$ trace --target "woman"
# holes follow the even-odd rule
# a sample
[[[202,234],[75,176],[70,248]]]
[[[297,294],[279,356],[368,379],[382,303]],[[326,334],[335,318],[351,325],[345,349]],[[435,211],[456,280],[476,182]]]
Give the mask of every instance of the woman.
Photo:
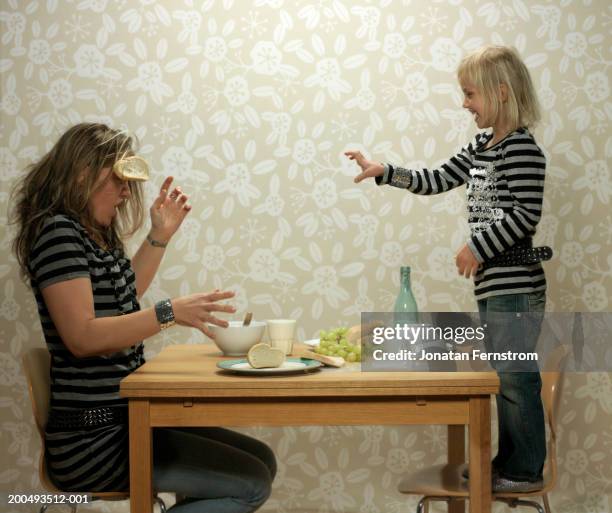
[[[152,308],[140,309],[139,302],[160,265],[166,246],[191,209],[187,197],[178,186],[170,191],[172,177],[166,178],[150,210],[151,230],[131,261],[125,254],[123,238],[136,232],[143,223],[142,182],[149,175],[146,163],[134,156],[133,141],[127,134],[96,123],[81,123],[69,129],[46,155],[32,166],[16,187],[13,217],[18,229],[13,248],[24,276],[28,278],[37,301],[43,331],[51,356],[51,398],[49,420],[46,430],[46,445],[49,473],[60,489],[96,491],[128,489],[128,417],[126,400],[119,397],[119,381],[144,363],[142,340],[176,324],[193,327],[212,337],[206,323],[227,327],[227,322],[215,316],[216,312],[234,313],[235,308],[219,301],[233,297],[229,291],[201,293],[160,301]],[[272,452],[265,444],[246,436],[220,428],[154,430],[154,487],[159,491],[172,491],[185,498],[172,508],[174,513],[209,512],[253,512],[268,498],[277,466]]]

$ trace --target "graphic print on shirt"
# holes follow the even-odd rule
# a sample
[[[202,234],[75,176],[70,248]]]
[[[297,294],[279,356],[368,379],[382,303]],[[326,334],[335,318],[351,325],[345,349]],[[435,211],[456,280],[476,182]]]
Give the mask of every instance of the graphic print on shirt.
[[[470,169],[470,179],[467,190],[469,214],[469,224],[472,235],[484,231],[492,224],[504,217],[504,213],[502,209],[494,206],[498,204],[495,170],[493,163],[490,163],[483,167],[474,168]]]

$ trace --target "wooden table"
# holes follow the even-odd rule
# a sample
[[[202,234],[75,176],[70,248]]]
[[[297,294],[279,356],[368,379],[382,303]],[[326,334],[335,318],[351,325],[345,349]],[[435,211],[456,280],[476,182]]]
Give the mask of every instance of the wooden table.
[[[217,361],[225,359],[212,344],[168,346],[156,357],[121,382],[121,396],[129,399],[129,415],[131,512],[152,512],[152,428],[184,426],[227,426],[370,425],[436,424],[448,425],[448,463],[462,463],[465,458],[464,427],[469,425],[470,513],[491,513],[490,394],[498,393],[499,381],[494,373],[476,372],[436,373],[414,372],[360,372],[359,367],[336,369],[331,368],[290,376],[251,376],[229,374],[216,368]],[[457,504],[451,511],[463,511],[463,504]]]

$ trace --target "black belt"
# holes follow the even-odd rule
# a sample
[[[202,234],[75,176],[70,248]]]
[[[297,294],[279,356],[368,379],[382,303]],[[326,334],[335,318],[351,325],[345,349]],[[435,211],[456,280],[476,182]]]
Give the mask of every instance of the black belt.
[[[50,411],[48,420],[47,427],[51,429],[83,429],[94,428],[113,425],[128,424],[128,408],[125,406],[115,406],[113,407],[98,407],[86,409],[80,409],[62,410],[54,409]]]
[[[529,265],[548,260],[551,258],[553,253],[551,248],[547,246],[535,247],[524,247],[515,247],[491,259],[484,262],[483,267],[487,268],[491,267],[506,266],[512,266]]]

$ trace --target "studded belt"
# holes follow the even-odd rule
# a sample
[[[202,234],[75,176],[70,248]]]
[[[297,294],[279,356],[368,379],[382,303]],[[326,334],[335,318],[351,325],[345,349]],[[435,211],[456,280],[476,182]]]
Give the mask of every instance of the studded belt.
[[[512,248],[492,259],[485,261],[483,266],[486,268],[504,266],[511,266],[528,265],[551,259],[553,253],[551,248],[547,246],[542,246],[540,247],[520,247]]]
[[[128,424],[128,408],[125,406],[114,406],[112,407],[100,407],[84,409],[79,409],[61,410],[55,409],[50,411],[47,424],[47,428],[54,429],[87,429],[113,425]]]

